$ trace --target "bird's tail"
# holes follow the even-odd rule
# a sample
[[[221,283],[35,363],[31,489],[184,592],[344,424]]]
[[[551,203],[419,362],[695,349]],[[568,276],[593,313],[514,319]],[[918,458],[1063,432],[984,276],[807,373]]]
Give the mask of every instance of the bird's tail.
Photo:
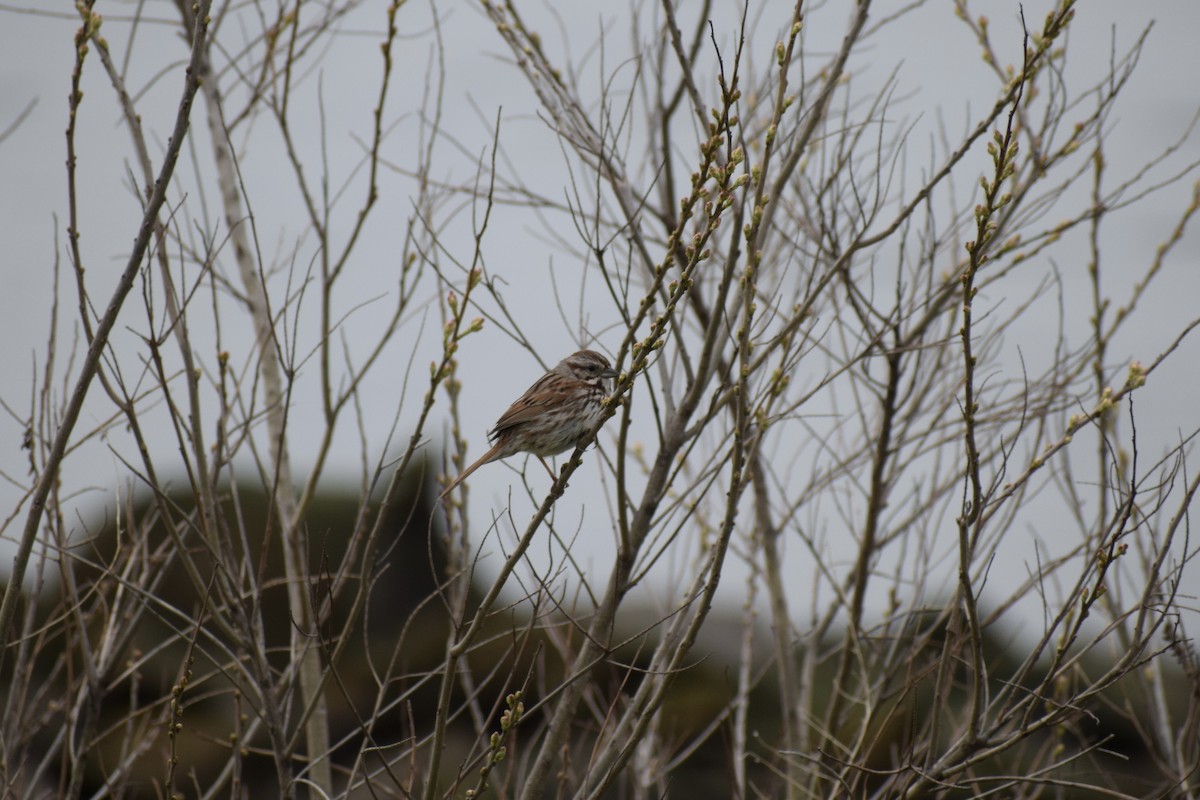
[[[502,445],[497,443],[453,480],[438,497],[438,503],[451,491],[480,467],[488,463],[501,457]]]

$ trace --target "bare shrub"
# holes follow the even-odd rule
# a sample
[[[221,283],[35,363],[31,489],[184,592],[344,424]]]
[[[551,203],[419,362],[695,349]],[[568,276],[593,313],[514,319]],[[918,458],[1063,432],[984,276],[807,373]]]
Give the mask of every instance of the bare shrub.
[[[1083,83],[1072,71],[1077,4],[1061,0],[1040,19],[996,26],[959,0],[957,35],[982,51],[991,82],[974,88],[968,120],[927,127],[899,69],[875,80],[876,48],[925,7],[670,4],[614,12],[633,53],[613,60],[609,20],[581,52],[571,22],[517,5],[135,3],[109,21],[80,0],[67,116],[64,223],[48,337],[26,407],[4,398],[25,432],[29,475],[3,529],[18,553],[0,612],[6,686],[0,767],[9,794],[22,796],[655,797],[1196,796],[1200,666],[1186,626],[1195,622],[1189,512],[1198,485],[1186,419],[1140,436],[1139,400],[1158,385],[1195,392],[1194,368],[1181,353],[1200,318],[1180,317],[1153,296],[1200,203],[1187,197],[1153,249],[1117,263],[1104,256],[1141,204],[1193,178],[1179,144],[1110,166],[1111,122],[1149,40],[1142,32]],[[552,484],[535,464],[498,508],[470,500],[474,477],[435,503],[442,485],[482,450],[468,402],[504,407],[495,372],[531,378],[577,346],[605,350],[621,373],[594,443],[561,458]],[[114,284],[88,245],[91,113],[110,123],[123,125],[135,238]],[[513,83],[520,110],[475,95],[477,130],[448,125],[446,79],[483,29],[496,80]],[[70,466],[105,448],[130,476],[112,487],[103,520],[83,515]],[[515,227],[556,254],[552,285],[520,254],[499,258]],[[379,58],[352,91],[326,77],[349,47]],[[534,164],[510,128],[533,115],[557,150]],[[1132,327],[1159,333],[1154,352],[1130,354],[1126,337]],[[169,125],[150,113],[165,86],[177,93]],[[499,363],[489,375],[466,368],[486,354]],[[584,565],[584,541],[605,559]]]

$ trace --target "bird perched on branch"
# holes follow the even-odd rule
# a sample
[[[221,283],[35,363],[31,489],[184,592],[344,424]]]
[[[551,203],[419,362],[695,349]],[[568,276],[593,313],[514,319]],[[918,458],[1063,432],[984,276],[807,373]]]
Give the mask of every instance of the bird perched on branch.
[[[600,418],[604,399],[610,392],[610,381],[618,375],[605,356],[592,350],[581,350],[562,360],[531,386],[498,420],[488,434],[493,446],[449,484],[439,497],[439,501],[482,465],[523,452],[532,453],[540,459],[553,479],[554,475],[544,459],[580,445]]]

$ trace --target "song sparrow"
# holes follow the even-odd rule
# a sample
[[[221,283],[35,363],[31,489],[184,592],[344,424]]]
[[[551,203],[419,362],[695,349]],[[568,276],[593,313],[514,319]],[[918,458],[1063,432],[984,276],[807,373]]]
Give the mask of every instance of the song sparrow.
[[[588,350],[581,350],[562,360],[528,389],[499,419],[489,433],[489,440],[495,443],[484,455],[468,467],[446,487],[439,499],[447,494],[482,465],[522,452],[533,453],[540,460],[547,456],[557,455],[578,445],[599,419],[603,400],[608,393],[609,381],[617,375],[604,355]]]

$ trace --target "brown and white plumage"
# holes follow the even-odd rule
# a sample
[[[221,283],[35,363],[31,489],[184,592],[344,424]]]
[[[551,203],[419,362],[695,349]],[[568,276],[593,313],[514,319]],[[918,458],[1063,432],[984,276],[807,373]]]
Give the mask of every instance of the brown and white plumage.
[[[482,465],[522,452],[532,453],[540,459],[559,454],[580,444],[600,418],[603,400],[609,391],[609,380],[617,376],[606,356],[591,350],[581,350],[564,359],[539,379],[502,414],[488,434],[493,446],[452,481],[442,493],[442,498]]]

